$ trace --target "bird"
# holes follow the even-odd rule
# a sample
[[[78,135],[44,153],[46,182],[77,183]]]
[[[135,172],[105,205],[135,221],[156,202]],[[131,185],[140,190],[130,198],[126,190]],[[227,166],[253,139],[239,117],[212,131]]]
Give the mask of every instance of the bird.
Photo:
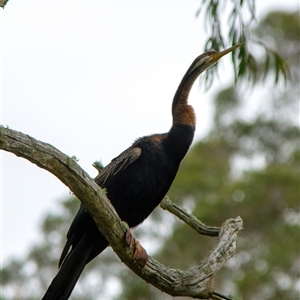
[[[201,73],[216,63],[220,58],[238,48],[243,43],[239,43],[225,50],[218,52],[213,50],[203,53],[194,60],[183,77],[174,96],[172,104],[172,125],[168,132],[160,134],[155,134],[139,138],[128,148],[110,162],[107,166],[100,170],[98,175],[94,179],[99,186],[106,189],[108,199],[110,200],[121,220],[127,223],[130,228],[134,228],[145,220],[166,195],[176,175],[182,160],[185,156],[193,140],[196,123],[196,117],[193,107],[188,104],[188,96],[194,83]],[[81,205],[67,233],[67,240],[59,261],[59,271],[52,281],[42,300],[65,300],[69,298],[85,266],[98,255],[108,246],[108,242],[98,229],[85,207]],[[126,237],[128,244],[136,246],[134,252],[134,259],[140,262],[143,267],[146,263],[148,257],[146,252],[135,239],[129,230]]]

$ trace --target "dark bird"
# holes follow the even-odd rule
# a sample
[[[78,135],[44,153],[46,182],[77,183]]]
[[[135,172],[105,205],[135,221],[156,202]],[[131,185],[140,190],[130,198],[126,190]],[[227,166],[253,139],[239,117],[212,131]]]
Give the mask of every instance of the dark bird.
[[[196,120],[194,110],[187,102],[190,90],[198,76],[208,68],[212,66],[223,56],[232,51],[242,44],[238,44],[221,52],[209,51],[197,57],[186,72],[175,94],[172,105],[173,124],[169,132],[161,134],[155,134],[137,139],[132,145],[109,163],[99,174],[95,179],[96,183],[107,190],[107,195],[120,217],[124,221],[132,228],[143,222],[161,201],[168,191],[175,177],[181,162],[191,145],[194,135]],[[67,234],[67,241],[62,253],[59,263],[59,271],[44,296],[42,300],[63,300],[68,299],[79,277],[85,266],[108,246],[108,242],[100,232],[86,209],[82,205],[73,221]],[[147,260],[146,252],[135,242],[136,248],[134,258],[144,265]],[[134,244],[134,239],[129,233],[127,241]]]

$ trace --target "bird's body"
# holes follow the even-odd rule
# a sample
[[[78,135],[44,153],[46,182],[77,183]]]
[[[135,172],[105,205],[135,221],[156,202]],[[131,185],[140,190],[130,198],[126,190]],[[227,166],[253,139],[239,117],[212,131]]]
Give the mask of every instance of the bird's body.
[[[213,52],[203,54],[196,59],[186,73],[174,97],[172,108],[173,123],[169,132],[162,134],[157,134],[140,138],[131,146],[114,159],[99,174],[95,179],[96,183],[107,190],[107,195],[120,217],[124,221],[132,228],[143,222],[161,201],[168,191],[175,177],[181,162],[188,150],[192,142],[195,129],[195,115],[193,109],[187,102],[189,92],[196,78],[207,68],[226,53],[214,59],[210,58],[221,53]],[[64,300],[68,299],[85,265],[105,249],[108,243],[98,229],[86,209],[81,206],[69,229],[66,245],[64,249],[59,263],[60,269],[57,275],[53,280],[42,300]],[[202,61],[206,63],[203,67]]]

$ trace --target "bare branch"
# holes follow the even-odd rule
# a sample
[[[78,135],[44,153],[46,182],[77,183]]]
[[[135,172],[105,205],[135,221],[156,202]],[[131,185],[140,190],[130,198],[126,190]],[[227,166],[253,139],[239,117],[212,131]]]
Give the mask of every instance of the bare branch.
[[[207,258],[201,261],[199,265],[188,271],[184,271],[177,269],[170,269],[164,266],[154,259],[150,257],[145,267],[143,268],[132,260],[132,250],[124,243],[124,234],[127,229],[124,223],[120,219],[101,188],[95,183],[85,171],[81,169],[74,159],[69,157],[50,145],[35,139],[22,133],[2,127],[0,127],[0,149],[11,152],[30,161],[40,167],[50,172],[67,185],[70,189],[85,206],[90,213],[100,231],[109,242],[115,252],[124,263],[139,276],[162,291],[173,296],[188,296],[200,299],[229,299],[219,294],[214,292],[210,282],[215,273],[224,265],[224,263],[234,255],[236,248],[236,242],[238,231],[242,229],[242,218],[238,218],[225,221],[221,228],[217,245],[215,247]]]
[[[197,232],[202,235],[214,236],[218,236],[221,228],[217,227],[207,226],[192,215],[186,212],[185,210],[174,203],[167,197],[165,197],[162,201],[160,205],[160,207],[168,211],[176,216],[187,224]]]

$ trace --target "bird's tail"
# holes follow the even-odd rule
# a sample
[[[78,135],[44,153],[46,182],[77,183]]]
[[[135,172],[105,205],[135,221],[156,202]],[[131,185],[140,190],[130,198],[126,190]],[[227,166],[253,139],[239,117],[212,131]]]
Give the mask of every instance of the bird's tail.
[[[107,246],[107,242],[103,245],[103,249],[100,250],[95,256],[94,253],[93,244],[85,242],[85,239],[82,239],[70,253],[63,263],[58,273],[51,283],[42,300],[67,300],[72,292],[85,266],[91,259],[104,250]]]

